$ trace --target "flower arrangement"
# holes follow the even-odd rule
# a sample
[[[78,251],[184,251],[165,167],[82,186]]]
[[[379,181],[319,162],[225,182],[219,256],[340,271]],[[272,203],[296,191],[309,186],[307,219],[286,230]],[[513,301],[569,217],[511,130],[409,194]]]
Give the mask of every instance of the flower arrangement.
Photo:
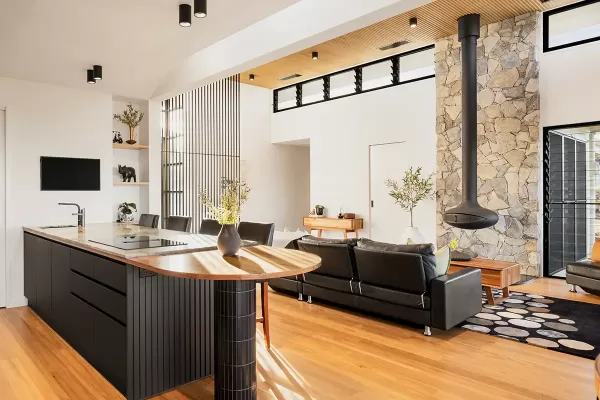
[[[224,187],[219,199],[219,205],[217,205],[208,197],[207,193],[204,189],[200,195],[200,202],[207,207],[217,221],[222,225],[233,225],[237,223],[240,215],[241,206],[248,199],[251,189],[244,181],[233,181],[229,180],[224,183]]]
[[[118,207],[119,216],[119,220],[122,222],[129,222],[133,221],[134,217],[133,215],[134,211],[137,211],[137,206],[135,203],[131,203],[123,202]]]

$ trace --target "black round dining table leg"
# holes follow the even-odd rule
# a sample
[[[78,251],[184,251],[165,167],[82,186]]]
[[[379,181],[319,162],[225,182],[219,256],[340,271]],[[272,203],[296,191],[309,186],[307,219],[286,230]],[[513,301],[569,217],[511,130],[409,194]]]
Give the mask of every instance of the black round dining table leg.
[[[256,368],[256,281],[215,281],[214,290],[214,315],[215,369],[214,373],[215,387],[215,400],[253,400],[257,398]]]

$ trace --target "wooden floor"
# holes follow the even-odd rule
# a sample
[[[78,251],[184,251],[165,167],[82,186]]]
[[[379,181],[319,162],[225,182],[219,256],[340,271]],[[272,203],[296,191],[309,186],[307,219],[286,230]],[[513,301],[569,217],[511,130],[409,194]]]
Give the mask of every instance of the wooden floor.
[[[593,361],[495,337],[459,329],[445,332],[434,330],[432,337],[424,337],[420,328],[375,319],[325,306],[297,301],[290,297],[270,292],[271,352],[264,349],[260,327],[258,334],[258,353],[259,399],[346,399],[350,400],[393,399],[565,399],[574,400],[595,398]],[[121,395],[27,308],[0,310],[0,399],[122,399]],[[600,298],[581,293],[571,295],[564,280],[541,279],[531,284],[513,288],[516,290],[600,304]],[[205,379],[159,396],[154,400],[212,399],[212,379]]]

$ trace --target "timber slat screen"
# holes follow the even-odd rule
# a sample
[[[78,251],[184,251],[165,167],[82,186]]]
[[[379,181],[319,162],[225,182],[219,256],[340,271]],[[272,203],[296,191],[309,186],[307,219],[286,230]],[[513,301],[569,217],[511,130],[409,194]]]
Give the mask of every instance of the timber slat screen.
[[[162,224],[163,228],[167,217],[176,215],[192,217],[192,232],[198,232],[202,219],[210,217],[207,208],[199,203],[199,192],[204,189],[212,200],[217,203],[224,183],[230,180],[239,180],[240,172],[240,79],[239,74],[166,100],[162,102],[163,119],[162,124]]]

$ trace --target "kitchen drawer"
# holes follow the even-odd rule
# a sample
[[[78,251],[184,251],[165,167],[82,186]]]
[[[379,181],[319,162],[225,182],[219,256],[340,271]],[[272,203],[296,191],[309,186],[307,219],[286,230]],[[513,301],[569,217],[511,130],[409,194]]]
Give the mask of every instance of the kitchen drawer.
[[[93,278],[102,283],[123,293],[126,293],[127,289],[127,281],[126,266],[122,264],[106,259],[99,257],[95,257],[94,264],[94,271]]]
[[[69,295],[69,312],[68,319],[65,323],[67,333],[65,338],[75,349],[79,353],[88,361],[92,356],[94,348],[94,327],[93,323],[95,310],[90,306],[72,294]]]
[[[70,265],[70,269],[77,271],[86,276],[90,277],[94,277],[94,261],[96,257],[88,253],[78,250],[71,248]]]
[[[73,293],[124,324],[126,324],[126,316],[127,312],[126,301],[126,296],[114,291],[99,284],[71,270],[70,281],[70,290]]]

